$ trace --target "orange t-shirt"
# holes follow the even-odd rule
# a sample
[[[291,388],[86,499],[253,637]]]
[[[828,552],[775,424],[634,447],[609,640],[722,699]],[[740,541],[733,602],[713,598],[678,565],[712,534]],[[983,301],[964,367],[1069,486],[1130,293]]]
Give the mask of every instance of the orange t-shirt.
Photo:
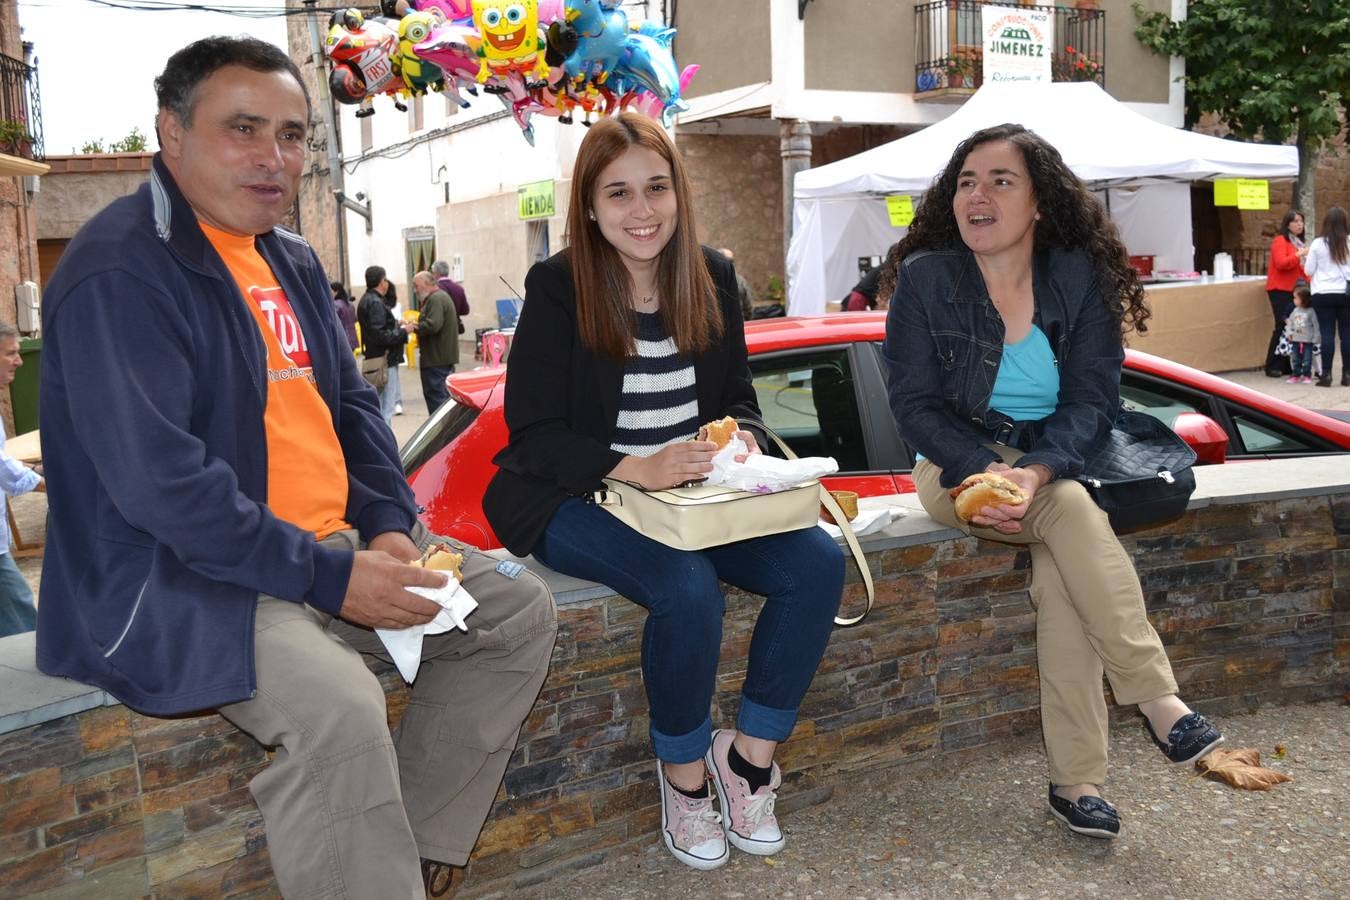
[[[287,297],[267,263],[256,250],[254,236],[235,236],[199,222],[201,229],[225,262],[239,287],[256,322],[266,346],[268,381],[264,420],[268,458],[268,506],[277,517],[315,534],[317,540],[350,526],[343,520],[348,496],[347,471],[343,452],[334,429],[331,414],[316,386],[306,339]]]

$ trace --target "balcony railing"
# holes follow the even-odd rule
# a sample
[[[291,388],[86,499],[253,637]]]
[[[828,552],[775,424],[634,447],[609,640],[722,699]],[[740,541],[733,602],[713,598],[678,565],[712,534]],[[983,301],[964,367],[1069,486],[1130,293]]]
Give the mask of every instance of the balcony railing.
[[[0,152],[40,160],[44,155],[43,134],[37,69],[15,58],[0,53]]]
[[[1037,7],[1027,3],[986,3],[981,0],[937,0],[915,6],[916,67],[915,90],[917,94],[954,93],[977,88],[983,83],[983,49],[981,8],[987,5],[1013,6],[1052,11],[1054,26],[1051,65],[1052,81],[1093,81],[1105,86],[1105,10],[1064,7]]]

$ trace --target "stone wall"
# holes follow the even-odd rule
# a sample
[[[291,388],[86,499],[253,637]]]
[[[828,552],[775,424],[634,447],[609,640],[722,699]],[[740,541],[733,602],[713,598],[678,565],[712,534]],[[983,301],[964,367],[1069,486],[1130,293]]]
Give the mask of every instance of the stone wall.
[[[245,784],[268,760],[263,750],[215,716],[157,721],[112,705],[0,735],[0,894],[19,897],[47,890],[64,898],[123,896],[274,896],[263,826]],[[1028,554],[931,529],[908,545],[875,550],[869,556],[878,585],[877,608],[860,627],[836,630],[792,736],[779,753],[786,777],[781,812],[826,797],[832,783],[851,772],[964,755],[1039,727],[1034,615],[1028,603]],[[1350,672],[1350,494],[1343,486],[1332,495],[1212,505],[1125,541],[1141,576],[1151,619],[1165,642],[1185,697],[1211,713],[1339,695]],[[471,864],[468,892],[512,889],[562,875],[628,842],[655,840],[659,814],[638,658],[642,613],[635,605],[611,595],[562,605],[552,671],[526,727]],[[714,716],[721,722],[733,721],[757,599],[730,595]],[[407,696],[395,674],[383,672],[395,720]],[[845,608],[858,604],[860,587],[852,584]]]

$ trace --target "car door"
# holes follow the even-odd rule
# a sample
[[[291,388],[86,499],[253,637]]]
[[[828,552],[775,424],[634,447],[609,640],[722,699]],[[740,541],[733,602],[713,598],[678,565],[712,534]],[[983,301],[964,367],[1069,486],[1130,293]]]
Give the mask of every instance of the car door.
[[[778,434],[798,456],[831,456],[839,463],[840,474],[827,479],[835,489],[853,490],[865,497],[898,493],[893,471],[896,458],[894,425],[878,433],[874,416],[877,392],[885,393],[869,344],[843,344],[774,351],[752,356],[749,362],[759,405],[766,424]]]

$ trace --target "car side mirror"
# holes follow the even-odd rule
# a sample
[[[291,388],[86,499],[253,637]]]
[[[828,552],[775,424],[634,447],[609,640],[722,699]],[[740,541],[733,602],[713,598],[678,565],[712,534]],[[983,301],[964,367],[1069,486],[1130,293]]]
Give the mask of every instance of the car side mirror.
[[[1221,464],[1225,462],[1228,436],[1222,427],[1209,416],[1194,412],[1179,413],[1171,424],[1172,429],[1195,450],[1200,464]]]

